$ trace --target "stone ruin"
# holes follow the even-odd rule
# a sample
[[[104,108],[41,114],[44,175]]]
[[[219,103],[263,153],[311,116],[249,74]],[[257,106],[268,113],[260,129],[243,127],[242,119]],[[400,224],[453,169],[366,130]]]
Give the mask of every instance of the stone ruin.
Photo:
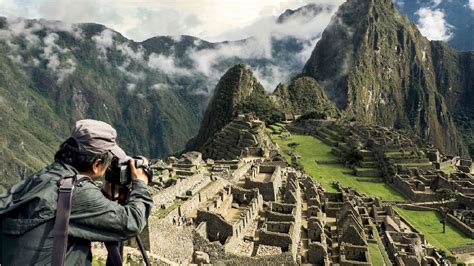
[[[203,153],[206,158],[210,158],[228,160],[232,160],[242,157],[263,157],[268,155],[270,151],[276,148],[275,146],[266,133],[264,122],[259,120],[251,115],[239,115],[238,117],[230,122],[226,126],[207,141],[203,149]]]
[[[289,166],[287,162],[277,158],[278,154],[255,149],[250,145],[240,145],[243,139],[221,135],[207,152],[218,157],[207,157],[195,152],[158,162],[153,166],[158,176],[153,198],[159,207],[151,216],[146,239],[154,239],[147,243],[149,250],[159,262],[167,264],[242,264],[246,265],[277,264],[293,265],[300,264],[333,265],[372,265],[371,247],[379,250],[386,264],[407,265],[441,265],[442,256],[424,240],[424,236],[405,221],[388,205],[376,198],[371,198],[335,183],[336,192],[330,192],[301,171]],[[388,149],[377,150],[378,144],[388,142],[383,137],[384,128],[362,128],[352,125],[347,131],[339,125],[330,124],[327,130],[318,130],[335,148],[333,152],[342,158],[356,148],[361,158],[355,165],[354,174],[373,171],[375,178],[387,180],[388,165],[384,154],[392,152],[407,154],[421,160],[432,162],[432,153],[412,149],[413,142],[396,134],[390,134],[390,140],[396,142]],[[452,175],[436,176],[436,167],[421,170],[416,168],[403,172],[396,172],[397,176],[417,177],[417,182],[407,181],[407,189],[411,191],[431,191],[448,188],[463,192],[456,195],[458,204],[449,209],[448,218],[458,222],[472,234],[474,197],[471,193],[468,174],[462,175],[458,172]],[[223,131],[227,135],[238,133],[241,137],[259,122],[240,116],[239,129],[235,124]],[[186,223],[179,225],[173,224],[176,218],[186,217]],[[240,151],[228,149],[229,145],[237,147]],[[231,138],[238,142],[225,142]],[[226,154],[214,152],[214,148]],[[404,163],[397,158],[397,164]]]
[[[340,158],[340,162],[344,162],[352,156],[357,155],[357,161],[353,163],[354,174],[356,179],[360,176],[371,176],[371,181],[384,182],[388,184],[413,202],[431,204],[448,209],[448,221],[468,236],[472,236],[473,229],[469,214],[474,209],[474,184],[472,160],[441,154],[438,149],[426,144],[415,136],[408,136],[392,129],[376,126],[370,126],[357,123],[345,123],[328,120],[310,120],[300,121],[290,126],[290,131],[304,134],[313,135],[332,147],[331,152]],[[448,171],[441,171],[444,169],[451,169]]]

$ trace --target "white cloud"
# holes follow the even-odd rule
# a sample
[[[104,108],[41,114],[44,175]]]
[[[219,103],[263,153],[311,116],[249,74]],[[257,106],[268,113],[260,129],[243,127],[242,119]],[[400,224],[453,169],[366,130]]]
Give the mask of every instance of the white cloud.
[[[320,39],[321,38],[317,37],[305,43],[302,50],[297,54],[297,57],[300,62],[307,62],[311,55],[317,43]]]
[[[147,79],[145,73],[141,71],[138,71],[128,70],[129,66],[130,68],[131,63],[130,59],[126,59],[123,64],[119,66],[117,66],[117,69],[124,74],[129,78],[135,81],[139,81]]]
[[[152,86],[152,89],[158,91],[170,90],[170,86],[168,84],[164,83],[157,83]]]
[[[43,45],[42,47],[43,51],[39,56],[48,62],[46,66],[52,73],[56,75],[58,83],[62,83],[66,78],[75,72],[76,67],[76,63],[73,59],[69,58],[62,60],[70,51],[69,49],[60,47],[56,42],[59,40],[59,35],[55,33],[50,33],[43,38]]]
[[[154,69],[162,70],[165,74],[170,75],[188,76],[192,74],[191,70],[190,70],[186,68],[182,68],[176,65],[175,60],[171,57],[165,56],[160,54],[160,55],[153,53],[149,56],[148,62],[148,66]]]
[[[474,0],[469,0],[469,3],[468,4],[470,9],[474,10]]]
[[[133,93],[136,89],[136,84],[130,83],[128,83],[126,88],[129,93]]]
[[[140,41],[158,35],[190,35],[213,41],[224,41],[219,37],[230,28],[244,28],[254,23],[263,17],[276,16],[289,8],[293,9],[317,1],[313,0],[279,0],[265,1],[243,0],[202,0],[198,1],[178,0],[162,0],[158,1],[148,0],[103,0],[99,1],[91,0],[28,0],[24,1],[10,0],[0,0],[0,15],[11,17],[43,18],[51,20],[59,20],[71,23],[92,22],[103,24],[123,34],[128,38]],[[318,0],[317,4],[329,4],[333,5],[340,4],[344,0]]]
[[[136,50],[135,51],[132,47],[131,48],[129,43],[123,43],[116,46],[117,50],[121,51],[123,55],[128,57],[131,59],[141,63],[144,63],[144,56],[145,52],[142,46],[138,46]]]
[[[271,65],[266,68],[262,69],[263,68],[252,69],[254,74],[257,79],[267,91],[273,91],[280,82],[286,81],[290,79],[289,73],[286,69],[281,66],[273,65]]]
[[[99,34],[92,37],[91,39],[95,42],[97,49],[99,49],[103,55],[104,56],[106,56],[107,50],[107,49],[112,47],[113,45],[113,39],[116,34],[112,31],[108,29],[105,29]]]
[[[424,7],[419,9],[416,13],[419,17],[417,25],[421,32],[426,37],[431,40],[441,40],[445,41],[449,40],[452,36],[450,29],[452,26],[447,23],[445,19],[445,15],[441,9],[433,10],[429,8]]]

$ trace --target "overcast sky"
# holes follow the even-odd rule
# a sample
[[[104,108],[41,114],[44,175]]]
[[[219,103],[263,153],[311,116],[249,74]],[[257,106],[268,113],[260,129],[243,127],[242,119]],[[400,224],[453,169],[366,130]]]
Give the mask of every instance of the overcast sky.
[[[140,41],[158,35],[181,35],[186,34],[212,41],[234,40],[248,37],[251,33],[246,34],[246,29],[263,18],[271,16],[277,16],[289,8],[293,9],[302,6],[311,2],[324,3],[339,5],[344,0],[197,0],[71,0],[0,0],[0,15],[10,17],[43,18],[54,20],[59,20],[73,23],[80,22],[93,22],[103,24],[136,41]]]

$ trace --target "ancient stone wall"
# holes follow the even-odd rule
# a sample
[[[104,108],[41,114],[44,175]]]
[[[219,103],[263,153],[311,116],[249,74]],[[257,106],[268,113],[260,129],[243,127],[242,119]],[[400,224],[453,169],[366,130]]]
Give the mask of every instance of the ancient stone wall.
[[[265,218],[266,218],[271,221],[291,222],[295,221],[295,216],[291,214],[287,214],[276,212],[271,211],[267,210],[265,213]]]
[[[197,213],[196,223],[207,222],[206,228],[207,238],[211,241],[219,241],[223,246],[226,242],[228,237],[232,236],[234,230],[232,225],[226,221],[221,215],[207,211],[203,210],[198,210]]]
[[[419,191],[414,190],[408,181],[408,180],[403,179],[401,175],[395,175],[392,180],[393,181],[392,185],[401,193],[410,199],[414,201],[434,201],[441,200],[442,196],[434,193],[427,193]]]
[[[467,196],[462,194],[457,194],[456,199],[459,203],[471,209],[474,209],[474,197]]]
[[[281,179],[281,171],[279,166],[269,166],[262,165],[252,168],[250,175],[246,176],[245,181],[244,187],[248,189],[258,188],[263,197],[264,201],[276,201],[278,197],[278,192],[282,182]],[[271,174],[271,178],[268,180],[256,180],[256,175],[260,173],[264,173]]]
[[[176,199],[176,196],[181,196],[185,194],[187,190],[200,184],[205,185],[210,182],[210,177],[205,176],[201,173],[196,173],[195,175],[182,179],[178,179],[176,184],[156,193],[153,197],[154,202],[158,207],[163,205],[167,207]]]
[[[224,247],[220,245],[215,243],[211,243],[204,237],[196,233],[193,242],[195,249],[204,252],[209,255],[210,262],[215,265],[289,265],[297,265],[294,258],[290,252],[284,252],[278,255],[264,256],[255,257],[239,256],[232,253],[225,252]]]
[[[448,214],[447,217],[447,221],[455,226],[461,231],[468,236],[474,239],[474,229],[472,228],[471,228],[461,221],[454,216],[450,214]]]

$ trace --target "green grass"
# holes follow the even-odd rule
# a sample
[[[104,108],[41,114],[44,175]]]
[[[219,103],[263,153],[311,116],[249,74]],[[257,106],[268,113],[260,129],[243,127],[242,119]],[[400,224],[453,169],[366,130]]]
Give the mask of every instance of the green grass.
[[[455,171],[457,170],[453,167],[455,166],[448,166],[443,168],[440,170],[446,173],[450,173]]]
[[[154,216],[158,217],[158,219],[162,219],[163,218],[180,205],[181,201],[182,200],[176,199],[175,199],[173,203],[167,208],[165,209],[161,209],[161,208],[154,213]]]
[[[474,240],[468,237],[458,230],[452,225],[448,223],[446,226],[446,233],[442,233],[443,226],[440,222],[442,219],[441,215],[435,211],[423,211],[407,210],[399,208],[395,208],[397,212],[419,231],[424,234],[427,241],[432,245],[439,249],[445,250],[450,255],[449,247],[450,248],[461,246],[474,243]]]
[[[371,259],[372,265],[384,265],[384,260],[379,249],[379,247],[377,243],[370,243],[368,244],[369,248],[369,251]]]
[[[410,153],[412,152],[404,151],[406,152],[401,153],[403,152],[388,152],[384,153],[385,158],[402,158],[413,155]]]
[[[353,171],[342,164],[317,164],[315,160],[325,161],[339,159],[330,152],[331,147],[314,137],[298,135],[293,134],[289,139],[282,140],[278,135],[274,134],[270,137],[281,147],[284,156],[290,163],[291,159],[289,153],[295,152],[302,157],[298,160],[298,164],[304,168],[305,172],[314,178],[314,180],[322,184],[324,188],[330,191],[335,191],[332,185],[333,182],[338,181],[345,187],[351,187],[362,193],[372,196],[380,197],[384,200],[395,201],[405,201],[404,197],[390,187],[385,183],[379,183],[358,181],[356,176],[348,173]],[[294,150],[287,145],[291,143],[296,143],[300,144]]]

